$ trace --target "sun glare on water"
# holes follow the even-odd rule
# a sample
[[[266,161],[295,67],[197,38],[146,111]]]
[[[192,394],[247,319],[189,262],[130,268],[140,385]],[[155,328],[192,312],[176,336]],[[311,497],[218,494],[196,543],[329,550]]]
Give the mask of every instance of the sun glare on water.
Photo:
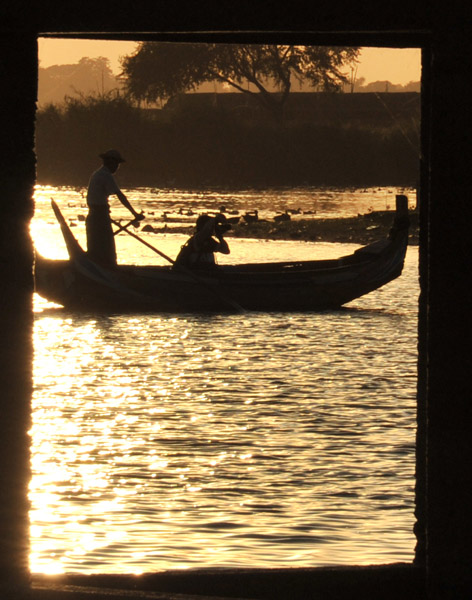
[[[412,253],[400,278],[346,310],[323,313],[216,315],[116,315],[76,314],[53,307],[37,312],[34,331],[34,371],[31,502],[31,572],[138,573],[174,568],[325,566],[335,564],[369,564],[412,560],[415,541],[413,536],[415,408],[417,348],[417,253]],[[36,215],[30,228],[37,248],[49,258],[67,257],[63,236],[49,204],[51,195],[56,198],[81,245],[85,237],[83,197],[78,189],[36,189]],[[232,256],[273,258],[298,252],[306,258],[323,245],[288,241],[233,240]],[[177,234],[163,234],[150,239],[171,256],[178,249]],[[127,261],[135,248],[122,246],[118,255]],[[381,208],[391,196],[387,189],[378,202]],[[347,251],[334,244],[330,251],[337,256]],[[155,259],[140,255],[141,265]],[[140,206],[145,207],[150,195],[146,192]]]

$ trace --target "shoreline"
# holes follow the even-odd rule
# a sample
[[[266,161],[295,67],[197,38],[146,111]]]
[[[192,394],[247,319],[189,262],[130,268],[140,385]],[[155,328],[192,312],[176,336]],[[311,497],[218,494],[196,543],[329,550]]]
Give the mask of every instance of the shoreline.
[[[265,220],[261,220],[247,224],[245,222],[232,226],[232,229],[225,234],[225,238],[241,238],[275,240],[297,240],[310,242],[357,243],[365,245],[387,236],[394,220],[395,211],[373,211],[356,217],[297,219],[279,222]],[[409,244],[415,246],[419,244],[418,217],[417,211],[409,211],[410,223]],[[154,233],[184,233],[190,236],[195,232],[194,226],[165,228],[154,229]]]

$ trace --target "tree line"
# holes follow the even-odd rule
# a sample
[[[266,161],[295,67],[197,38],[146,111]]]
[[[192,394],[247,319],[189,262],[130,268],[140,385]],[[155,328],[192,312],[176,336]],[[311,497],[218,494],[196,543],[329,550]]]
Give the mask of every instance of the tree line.
[[[287,118],[293,82],[306,83],[323,92],[330,103],[349,80],[344,68],[356,62],[359,48],[279,45],[209,44],[143,42],[136,52],[122,60],[122,92],[117,90],[67,98],[62,106],[49,105],[40,109],[37,116],[38,179],[41,183],[84,185],[99,153],[110,147],[118,148],[127,156],[129,164],[120,178],[124,186],[221,186],[414,184],[417,180],[419,119],[378,125],[365,119],[350,120],[347,113],[335,122],[316,117],[316,110],[310,107]],[[187,94],[210,82],[225,84],[258,106],[260,110],[237,110],[228,102],[180,102],[175,99],[195,100],[198,94]],[[107,64],[102,62],[96,66],[96,72],[105,73]],[[169,108],[157,109],[166,100]]]
[[[38,103],[41,108],[50,103],[61,104],[66,97],[76,97],[108,93],[121,88],[122,84],[112,71],[109,60],[105,57],[91,58],[84,57],[76,63],[72,64],[53,65],[46,68],[39,66],[38,71]]]
[[[416,185],[419,156],[419,120],[380,126],[346,121],[334,123],[295,118],[280,122],[269,119],[257,119],[236,113],[228,107],[202,103],[187,110],[149,110],[138,107],[123,96],[112,93],[65,100],[63,105],[49,105],[37,111],[36,135],[37,177],[40,184],[85,186],[92,170],[97,167],[98,154],[108,148],[119,148],[128,162],[119,173],[121,185],[132,187],[195,187],[216,186],[233,187],[315,185],[365,186],[376,185]]]
[[[46,67],[39,66],[38,73],[38,103],[41,108],[50,103],[62,104],[66,97],[79,97],[97,93],[124,92],[124,80],[116,76],[111,69],[109,60],[105,57],[91,58],[84,57],[76,63],[57,65]],[[420,81],[412,82],[405,85],[395,84],[386,80],[367,83],[364,78],[358,78],[342,83],[342,91],[346,93],[353,92],[386,92],[390,93],[405,92],[420,92]],[[229,87],[223,82],[204,82],[198,86],[198,93],[226,93]],[[295,86],[298,91],[313,91],[310,86]],[[162,105],[164,101],[159,101],[158,106]],[[292,89],[290,94],[294,94]]]

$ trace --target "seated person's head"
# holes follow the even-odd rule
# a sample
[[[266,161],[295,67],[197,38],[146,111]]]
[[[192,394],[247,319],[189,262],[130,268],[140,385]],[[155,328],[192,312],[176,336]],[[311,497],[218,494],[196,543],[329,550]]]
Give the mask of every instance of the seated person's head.
[[[197,219],[196,223],[196,227],[197,231],[201,231],[202,228],[213,218],[206,214],[201,214]]]

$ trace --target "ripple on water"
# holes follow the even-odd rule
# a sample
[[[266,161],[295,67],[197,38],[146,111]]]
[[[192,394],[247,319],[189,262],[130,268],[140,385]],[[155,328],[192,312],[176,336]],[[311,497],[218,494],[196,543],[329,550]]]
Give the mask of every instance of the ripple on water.
[[[411,560],[415,544],[413,506],[415,430],[417,254],[410,250],[403,277],[343,310],[320,313],[201,316],[76,316],[57,311],[36,314],[32,440],[31,523],[32,571],[137,572],[200,566],[313,566]]]

